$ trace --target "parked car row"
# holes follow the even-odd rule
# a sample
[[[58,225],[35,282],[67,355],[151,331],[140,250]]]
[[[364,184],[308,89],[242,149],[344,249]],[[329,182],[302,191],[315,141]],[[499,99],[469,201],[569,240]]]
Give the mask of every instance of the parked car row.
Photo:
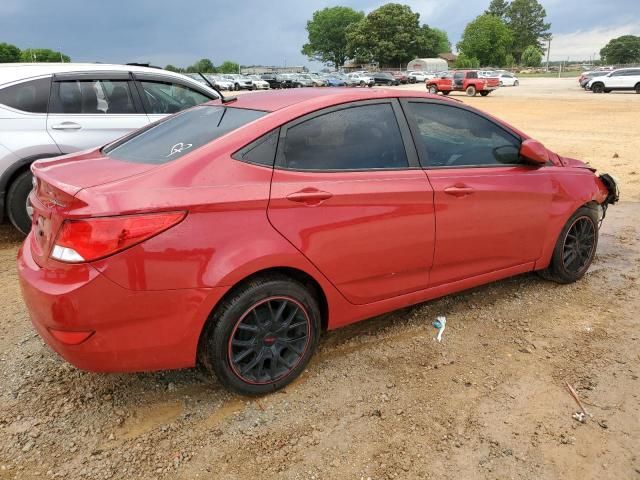
[[[578,81],[581,87],[594,93],[609,93],[613,91],[634,91],[640,95],[640,68],[623,68],[610,71],[597,70],[599,71],[584,72],[579,78]]]

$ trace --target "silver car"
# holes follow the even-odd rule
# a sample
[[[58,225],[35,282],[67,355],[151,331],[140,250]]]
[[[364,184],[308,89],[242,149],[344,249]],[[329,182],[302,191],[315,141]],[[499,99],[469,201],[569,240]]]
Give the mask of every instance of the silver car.
[[[62,155],[103,145],[165,116],[210,100],[220,99],[215,91],[184,75],[153,68],[123,65],[65,63],[61,64],[0,64],[0,220],[6,215],[16,228],[25,233],[31,229],[31,220],[28,213],[27,198],[32,187],[31,163],[38,159]]]

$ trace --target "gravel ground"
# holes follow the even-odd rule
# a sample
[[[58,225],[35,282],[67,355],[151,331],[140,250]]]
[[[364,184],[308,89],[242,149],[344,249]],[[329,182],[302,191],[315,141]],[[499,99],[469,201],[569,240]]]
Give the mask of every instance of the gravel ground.
[[[640,113],[640,94],[593,95],[579,90],[574,79],[522,79],[520,87],[501,89],[487,98],[456,97],[506,119],[560,153],[584,159],[622,179],[623,202],[611,208],[603,226],[598,254],[592,269],[582,281],[568,286],[556,285],[527,274],[350,326],[327,334],[303,376],[284,390],[256,401],[230,395],[203,371],[195,370],[129,375],[103,375],[80,372],[62,361],[40,341],[31,328],[19,293],[14,260],[21,238],[6,225],[0,227],[0,437],[0,479],[61,478],[69,479],[194,478],[372,479],[415,478],[450,479],[472,478],[565,479],[603,478],[640,479],[640,330],[638,325],[640,258],[640,167],[634,158],[640,148],[637,123]],[[578,409],[563,382],[574,385],[590,414],[584,425],[571,417]],[[435,342],[432,321],[438,315],[448,316],[442,344]]]

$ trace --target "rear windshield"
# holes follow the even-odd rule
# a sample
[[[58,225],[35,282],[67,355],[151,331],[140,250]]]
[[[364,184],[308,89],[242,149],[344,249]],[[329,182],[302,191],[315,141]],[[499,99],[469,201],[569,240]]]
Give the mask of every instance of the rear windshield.
[[[225,134],[265,115],[268,112],[215,105],[204,105],[184,111],[148,128],[143,129],[132,136],[103,148],[103,154],[115,159],[137,163],[163,164],[176,159],[216,139]]]

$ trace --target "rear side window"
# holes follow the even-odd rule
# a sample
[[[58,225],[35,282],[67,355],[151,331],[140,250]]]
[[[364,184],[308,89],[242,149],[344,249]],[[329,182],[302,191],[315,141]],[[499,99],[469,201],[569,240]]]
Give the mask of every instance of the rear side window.
[[[481,116],[463,109],[451,106],[428,103],[409,102],[409,107],[417,125],[419,136],[427,153],[428,159],[428,167],[453,167],[498,166],[511,165],[520,163],[519,151],[520,145],[520,140],[496,124]]]
[[[44,79],[31,80],[0,89],[0,104],[2,104],[21,111],[35,113],[47,113],[47,107],[49,98],[51,82],[51,78],[42,78]]]
[[[103,153],[115,159],[137,163],[163,164],[176,159],[212,141],[225,134],[265,115],[267,112],[219,106],[202,106],[185,111],[140,131],[133,135],[103,149]]]
[[[58,87],[54,89],[52,109],[51,113],[74,114],[128,114],[137,113],[134,104],[129,82],[122,80],[74,80],[58,82]]]
[[[171,114],[212,100],[213,99],[195,90],[179,84],[169,82],[147,81],[140,82],[144,92],[147,106],[147,112],[151,114]]]
[[[381,104],[357,106],[328,113],[315,117],[289,128],[286,134],[284,157],[284,167],[297,170],[355,170],[408,168],[408,162],[399,127],[392,106],[387,103]]]

